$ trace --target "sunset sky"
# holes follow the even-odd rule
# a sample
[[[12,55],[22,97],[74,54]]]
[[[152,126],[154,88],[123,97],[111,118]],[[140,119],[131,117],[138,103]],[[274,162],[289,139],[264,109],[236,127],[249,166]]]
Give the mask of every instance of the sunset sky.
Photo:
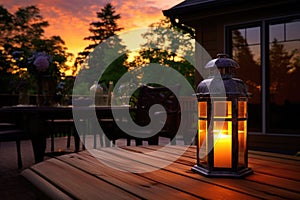
[[[170,0],[166,1],[156,0],[110,0],[112,1],[104,0],[0,0],[0,5],[7,9],[10,13],[14,13],[19,7],[23,7],[31,5],[37,6],[40,10],[41,15],[44,17],[44,20],[48,21],[50,25],[46,30],[45,36],[59,35],[65,42],[69,52],[73,53],[76,56],[78,52],[82,51],[89,43],[88,41],[84,41],[83,38],[89,36],[89,24],[94,21],[99,21],[95,14],[106,4],[110,2],[116,8],[116,13],[121,15],[121,18],[118,23],[119,26],[124,28],[124,31],[140,28],[145,28],[152,23],[159,21],[159,19],[163,18],[162,10],[167,9],[183,1],[184,0]]]

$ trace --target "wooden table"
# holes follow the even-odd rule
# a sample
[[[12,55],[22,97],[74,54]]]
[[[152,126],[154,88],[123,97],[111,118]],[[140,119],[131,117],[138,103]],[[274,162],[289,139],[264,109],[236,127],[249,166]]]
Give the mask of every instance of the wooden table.
[[[22,172],[22,176],[31,183],[42,198],[46,197],[52,199],[240,199],[244,200],[249,199],[300,199],[300,158],[292,156],[254,151],[249,151],[249,166],[254,170],[254,174],[248,176],[242,179],[216,178],[207,178],[195,173],[191,171],[191,167],[195,164],[195,154],[196,148],[193,146],[189,147],[181,157],[170,165],[161,169],[157,167],[159,162],[164,162],[173,158],[174,154],[186,147],[183,146],[171,146],[165,149],[159,154],[155,156],[148,155],[148,152],[157,150],[161,146],[144,146],[134,147],[114,148],[104,148],[97,150],[85,151],[78,153],[70,154],[53,158],[32,166]],[[91,155],[91,153],[107,162],[112,162],[129,171],[129,172],[117,170],[108,166]],[[132,173],[130,169],[134,169],[145,166],[153,168],[153,172],[137,173]],[[134,156],[129,155],[128,152],[137,152],[138,154]]]
[[[119,111],[126,111],[134,109],[127,106],[113,106],[115,107],[107,106],[76,106],[75,108],[71,106],[36,106],[16,106],[6,107],[0,108],[0,114],[8,117],[12,122],[16,123],[20,127],[25,129],[29,132],[32,143],[34,154],[36,164],[37,163],[43,161],[45,153],[46,145],[46,137],[48,136],[50,127],[49,126],[49,121],[57,119],[73,119],[73,110],[76,109],[76,112],[80,112],[83,113],[87,112],[91,112],[91,110],[95,110],[98,119],[113,119],[112,114],[112,109],[115,109]]]

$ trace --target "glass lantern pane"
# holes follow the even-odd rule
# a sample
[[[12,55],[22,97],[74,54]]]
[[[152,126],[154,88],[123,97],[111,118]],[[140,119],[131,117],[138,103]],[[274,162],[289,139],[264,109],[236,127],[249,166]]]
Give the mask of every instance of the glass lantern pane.
[[[232,166],[232,122],[230,121],[215,121],[214,124],[214,167],[231,168]]]
[[[247,102],[245,101],[238,101],[238,118],[247,118]]]
[[[232,102],[230,101],[215,101],[214,104],[214,117],[217,118],[231,118],[232,116]]]
[[[198,136],[199,152],[199,160],[200,164],[207,164],[207,153],[208,155],[207,148],[207,120],[199,120]]]
[[[207,118],[207,102],[198,102],[198,116],[201,118]]]
[[[240,166],[244,166],[245,164],[245,155],[246,151],[247,129],[247,121],[245,120],[241,120],[243,121],[238,121],[238,165]]]

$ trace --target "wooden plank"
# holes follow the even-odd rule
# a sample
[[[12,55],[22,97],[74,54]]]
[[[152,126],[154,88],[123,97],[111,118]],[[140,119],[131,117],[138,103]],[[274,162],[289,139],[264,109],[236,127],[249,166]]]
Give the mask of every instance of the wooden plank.
[[[259,189],[259,190],[262,188],[266,189],[261,191],[265,194],[267,190],[269,193],[273,193],[269,191],[275,191],[277,192],[272,194],[273,195],[278,195],[275,193],[279,193],[281,192],[280,196],[281,195],[285,197],[291,196],[295,196],[299,198],[299,196],[300,188],[298,187],[299,183],[299,182],[291,180],[285,179],[279,177],[275,177],[276,173],[274,176],[269,176],[267,180],[265,175],[264,177],[262,173],[261,176],[257,177],[252,175],[253,176],[248,176],[246,180],[251,177],[252,179],[250,180],[255,180],[259,182],[257,183],[262,183],[263,185],[260,184],[256,184],[256,185],[251,184],[253,187],[253,189]],[[176,162],[181,162],[179,163],[184,164],[187,162],[182,162],[181,160],[185,159],[191,162],[192,162],[191,158],[183,156]],[[243,182],[242,186],[246,186],[250,188],[252,187],[248,184],[250,183],[245,183]],[[234,186],[237,188],[241,188],[241,184]],[[156,147],[148,146],[144,148],[152,148],[154,149]],[[299,194],[294,194],[289,192],[290,191],[292,191],[297,193]],[[271,187],[264,187],[264,185],[266,185],[273,186]],[[278,187],[282,188],[283,190],[279,190],[276,188]],[[288,190],[288,192],[282,191],[284,190]],[[167,152],[171,152],[173,151],[169,151]],[[263,178],[260,177],[263,176]],[[274,189],[275,186],[275,190]]]
[[[152,180],[160,180],[160,182],[164,183],[188,192],[197,194],[203,198],[208,199],[261,199],[261,197],[249,194],[246,194],[242,192],[229,189],[222,186],[221,187],[217,185],[209,183],[199,179],[195,179],[182,175],[175,173],[171,173],[170,175],[170,171],[165,170],[161,170],[155,173],[148,173],[140,174],[143,176],[148,178]]]
[[[284,178],[296,181],[300,181],[300,159],[294,156],[278,154],[265,152],[252,151],[249,155],[249,165],[259,173],[263,173],[268,175],[272,175],[278,177]]]
[[[264,160],[288,163],[289,164],[293,164],[300,165],[300,157],[289,155],[274,153],[258,151],[250,150],[248,152],[249,157],[260,158],[264,159]],[[170,145],[169,148],[180,150],[184,149],[188,149],[186,151],[187,153],[190,152],[189,156],[195,156],[196,149],[196,145],[192,145],[187,148],[187,146],[185,145]],[[297,161],[296,163],[293,161]]]
[[[275,176],[281,178],[292,179],[290,180],[300,181],[300,171],[299,162],[297,158],[295,160],[294,156],[284,155],[272,153],[258,152],[251,151],[249,155],[249,167],[258,172]],[[193,147],[189,147],[182,156],[193,158],[196,163],[196,152],[195,154],[196,149]],[[171,154],[177,154],[177,151],[181,151],[187,147],[185,146],[169,145],[170,150],[166,149],[165,152],[169,152]],[[154,150],[158,149],[160,147],[154,146],[144,146],[147,148]],[[255,152],[256,155],[251,154]]]
[[[192,162],[192,163],[190,162],[188,163],[194,165],[196,162],[196,155],[195,151],[191,152],[190,153],[190,148],[186,148],[186,146],[178,146],[181,148],[173,148],[178,145],[170,145],[166,148],[162,148],[161,146],[151,145],[147,146],[143,146],[141,150],[139,147],[133,147],[129,146],[123,147],[122,148],[132,151],[139,151],[142,153],[154,151],[158,151],[158,150],[163,153],[164,152],[169,154],[169,156],[165,156],[169,159],[170,157],[173,161],[175,157],[186,157],[191,158]]]
[[[25,169],[21,174],[24,178],[32,184],[35,188],[39,190],[42,194],[51,199],[69,200],[73,199],[61,191],[56,187],[41,177],[36,173],[30,169]]]
[[[182,150],[178,151],[171,149],[166,148],[162,149],[156,146],[148,145],[150,146],[137,147],[133,147],[133,148],[129,146],[123,147],[123,148],[128,150],[131,151],[143,153],[155,151],[155,150],[160,149],[161,151],[160,153],[156,155],[157,157],[161,159],[165,159],[171,161],[175,161],[182,164],[189,166],[194,166],[196,163],[196,159],[194,158],[189,157],[187,152],[184,152],[178,159],[177,156],[182,153]],[[186,158],[188,159],[185,159]]]
[[[188,157],[190,157],[196,159],[196,146],[192,145],[191,146],[181,145],[169,145],[167,150],[167,151],[171,153],[175,153],[177,154],[179,152],[185,151],[184,155]],[[154,145],[153,147],[155,147]],[[149,146],[150,148],[150,145]]]
[[[279,154],[271,153],[259,152],[255,152],[255,154],[259,155],[258,157],[252,154],[255,151],[251,151],[253,152],[249,155],[249,161],[250,165],[254,166],[255,165],[261,165],[265,168],[283,170],[291,172],[290,176],[286,177],[287,178],[297,179],[298,180],[300,169],[299,167],[300,161],[293,156]],[[191,147],[182,155],[185,157],[189,157],[195,159],[196,159],[196,152],[195,154],[196,149],[192,147]],[[171,146],[169,147],[173,149],[165,152],[173,153],[174,152],[173,148],[178,149],[183,149],[187,147],[177,146]],[[159,147],[153,146],[145,146],[145,148],[149,148],[153,150],[157,149]],[[273,157],[278,156],[279,159],[275,158],[270,159],[269,155],[272,155]],[[262,166],[256,166],[259,170]],[[278,176],[277,172],[273,175]],[[287,156],[287,159],[283,159],[286,158]]]
[[[286,156],[288,156],[285,160],[284,157],[270,157],[266,155],[267,156],[265,156],[258,154],[250,153],[248,157],[251,159],[251,158],[263,160],[273,162],[279,163],[283,163],[291,165],[294,165],[300,167],[300,160],[292,159],[287,155]],[[286,155],[282,155],[284,156]]]
[[[269,194],[266,194],[266,189],[270,189],[270,187],[264,187],[264,185],[252,183],[244,184],[245,180],[243,183],[240,183],[241,180],[232,180],[228,179],[227,181],[235,182],[235,184],[233,184],[237,187],[231,187],[231,189],[240,190],[244,192],[247,190],[248,194],[254,194],[258,195],[259,193],[259,197],[267,198],[268,199],[273,198],[271,199],[278,199],[278,197],[276,198],[276,194],[275,196],[273,191],[273,195],[271,191]],[[137,151],[141,150],[141,151],[145,150],[149,153],[149,149],[147,149],[148,145],[147,147],[139,147],[141,148],[136,147],[132,148],[130,147],[128,148],[134,149],[138,149]],[[175,169],[176,170],[172,169],[169,171],[174,171],[178,170],[183,172],[187,170],[186,168],[176,166]],[[205,178],[196,174],[193,178],[200,179],[205,179]],[[206,180],[211,180],[211,184],[216,184],[214,183],[216,179],[208,179]],[[220,183],[219,183],[215,185],[222,187],[226,187],[226,183],[225,186]],[[163,175],[163,177],[172,177],[175,175],[169,175],[165,174],[167,175]],[[253,185],[249,190],[249,185],[251,184]],[[188,170],[189,170],[190,170],[190,166],[188,166]],[[157,180],[154,178],[150,180]],[[285,195],[290,195],[290,193],[289,193]],[[242,184],[242,189],[240,187]],[[258,189],[260,192],[260,193],[257,191]],[[165,158],[165,156],[161,157],[164,158]],[[119,162],[122,162],[120,159]],[[170,166],[166,168],[168,169]],[[187,183],[183,183],[181,184],[185,184]],[[154,172],[157,173],[157,172],[158,171]],[[245,191],[243,191],[244,188]],[[223,179],[218,179],[221,180]],[[251,189],[252,187],[252,191]]]
[[[187,157],[193,159],[195,163],[196,161],[196,149],[194,149],[190,147],[177,145],[169,145],[168,147],[164,148],[160,148],[157,146],[150,145],[148,146],[143,146],[143,152],[146,151],[147,151],[147,149],[154,151],[157,151],[159,149],[160,151],[165,152],[171,154],[178,155],[182,154],[183,157]],[[129,145],[128,147],[123,147],[129,149],[130,149]],[[179,148],[174,148],[177,146]],[[134,149],[136,149],[135,147]],[[192,149],[192,151],[190,150]]]
[[[265,156],[269,158],[280,158],[284,160],[288,160],[286,159],[291,160],[300,161],[300,157],[289,155],[274,153],[269,152],[265,152],[259,151],[249,150],[249,152],[248,150],[249,154],[254,155],[259,155],[265,157]]]
[[[115,155],[117,158],[113,158],[116,159],[119,157],[120,161],[121,162],[125,162],[129,168],[129,171],[135,170],[136,167],[140,166],[141,168],[141,172],[145,172],[145,170],[152,171],[158,170],[162,168],[171,164],[173,163],[168,160],[171,156],[175,159],[177,158],[176,155],[169,155],[163,154],[162,153],[160,157],[157,157],[151,154],[147,155],[143,153],[139,153],[130,151],[125,150],[127,149],[115,148],[101,148],[101,153],[102,151],[106,152],[111,155]],[[160,154],[157,152],[155,152],[155,154]]]
[[[300,170],[300,161],[296,161],[286,160],[288,162],[285,162],[285,160],[281,160],[280,162],[271,160],[268,160],[266,157],[264,160],[264,157],[254,157],[251,155],[250,154],[249,160],[254,163],[259,163],[265,165],[263,164],[269,165],[273,165],[271,166],[276,167],[280,169],[285,169],[289,168],[289,170],[291,170],[296,171],[296,172]]]
[[[31,169],[59,189],[70,196],[75,199],[96,199],[94,198],[103,199],[138,199],[137,197],[114,186],[108,183],[86,173],[63,162],[56,159],[51,159],[35,165],[31,167]]]
[[[164,199],[167,197],[170,199],[198,199],[197,197],[193,196],[181,191],[172,188],[162,184],[156,181],[152,181],[132,173],[128,173],[111,168],[103,163],[97,159],[87,154],[79,154],[77,155],[67,156],[69,155],[59,157],[58,159],[71,165],[85,172],[91,174],[95,174],[99,178],[103,180],[119,187],[128,192],[133,193],[142,198],[147,199]]]
[[[257,172],[261,173],[278,177],[283,178],[284,178],[296,181],[300,181],[300,171],[298,172],[292,171],[287,168],[277,168],[276,165],[263,165],[256,163],[252,163],[250,159],[249,163],[249,167],[250,167],[255,171],[253,172]]]
[[[124,147],[124,149],[116,148],[103,148],[99,150],[91,150],[92,155],[86,151],[75,154],[71,154],[48,160],[42,163],[32,166],[31,171],[47,183],[73,198],[89,198],[97,196],[97,192],[104,193],[114,193],[101,198],[107,199],[123,197],[123,198],[162,199],[168,198],[173,199],[191,199],[195,198],[214,199],[300,199],[300,194],[299,181],[287,177],[283,178],[275,172],[269,175],[264,171],[267,166],[273,165],[275,171],[285,172],[290,165],[285,163],[284,157],[272,155],[254,154],[261,157],[248,159],[253,160],[253,166],[259,168],[259,170],[254,170],[254,174],[243,179],[209,178],[204,177],[192,172],[191,168],[195,162],[195,148],[191,147],[184,152],[182,156],[170,165],[160,169],[160,164],[171,162],[184,147],[176,146],[172,146],[163,149],[157,146],[146,146],[144,147]],[[146,167],[154,171],[143,173],[130,173],[124,171],[140,170]],[[117,168],[121,167],[124,170],[119,171],[110,167],[112,164]],[[106,164],[100,162],[96,159],[92,157],[94,156],[106,162]],[[162,150],[157,154],[152,153],[158,149]],[[271,156],[271,160],[263,160],[264,156],[268,158]],[[89,196],[84,196],[84,191],[88,191]],[[293,166],[293,173],[297,173],[295,166]],[[129,154],[130,151],[137,154]],[[270,166],[267,170],[272,170]],[[63,177],[63,180],[57,177]]]
[[[143,176],[146,176],[151,179],[156,179],[160,177],[164,178],[164,180],[159,180],[165,182],[165,184],[174,184],[174,179],[176,182],[176,187],[180,187],[183,190],[192,190],[189,192],[196,192],[191,189],[186,188],[194,187],[197,191],[201,195],[205,198],[220,199],[224,198],[225,199],[229,199],[234,197],[238,199],[259,198],[264,197],[263,195],[251,194],[250,192],[246,193],[239,188],[235,190],[231,187],[227,187],[219,184],[217,184],[213,181],[207,181],[205,177],[200,177],[197,173],[190,176],[187,176],[188,173],[193,173],[190,171],[190,167],[186,168],[183,173],[179,173],[175,172],[172,176],[167,176],[168,172],[173,172],[174,168],[172,166],[168,166],[165,170],[159,173],[147,174],[143,174]],[[210,194],[202,194],[207,192]]]
[[[270,179],[266,179],[266,177],[257,177],[256,174],[247,177],[247,179],[242,179],[238,180],[232,179],[202,179],[213,184],[223,187],[229,188],[233,190],[238,190],[245,193],[258,195],[258,196],[269,199],[270,198],[274,199],[275,197],[279,198],[283,198],[290,197],[300,198],[299,194],[300,190],[299,190],[297,182],[289,180],[276,177],[267,177]],[[171,165],[166,168],[167,169],[174,172],[177,172],[184,175],[195,178],[202,178],[197,175],[196,176],[192,173],[186,173],[186,168],[184,165],[188,162],[194,162],[191,158],[183,156],[181,158]],[[136,148],[126,147],[123,148],[133,149],[140,152],[147,152],[151,149],[155,149],[158,147],[152,146],[147,146],[143,147]],[[172,151],[167,151],[164,153],[168,154]],[[252,177],[251,181],[248,180],[248,177]],[[186,165],[190,168],[194,165]],[[253,180],[260,180],[257,182],[253,182]],[[164,155],[164,158],[168,157]],[[290,186],[294,186],[291,189]],[[183,160],[187,160],[183,162]]]
[[[294,177],[299,177],[300,167],[298,164],[297,166],[297,161],[293,161],[295,162],[292,164],[285,163],[283,162],[279,162],[281,163],[270,161],[266,161],[265,159],[249,158],[249,162],[253,165],[262,166],[268,168],[276,169],[284,171],[288,170],[289,172],[294,174]]]
[[[230,199],[234,197],[238,199],[253,199],[260,198],[259,196],[255,197],[254,195],[248,194],[244,194],[238,191],[231,190],[222,186],[218,186],[212,183],[206,182],[201,179],[196,180],[185,175],[191,173],[190,166],[185,166],[185,169],[180,169],[179,173],[177,169],[173,170],[175,171],[162,169],[152,172],[138,174],[149,179],[158,181],[169,186],[169,187],[173,187],[179,190],[183,191],[199,196],[200,198],[217,199]],[[119,162],[130,159],[132,160],[132,165],[137,164],[152,165],[158,167],[156,164],[157,159],[153,159],[152,157],[148,156],[140,155],[136,155],[133,157],[127,153],[118,149],[106,148],[104,149],[109,155],[114,157],[119,158]],[[200,176],[195,174],[198,178]],[[184,174],[178,174],[182,172]],[[167,169],[170,167],[169,165]]]
[[[115,148],[111,147],[113,148],[101,148],[101,150],[89,150],[93,157],[94,156],[99,159],[103,162],[110,166],[123,171],[130,172],[134,171],[135,172],[143,172],[146,170],[146,166],[148,171],[153,171],[157,170],[160,168],[151,165],[147,165],[147,166],[143,163],[142,162],[134,161],[135,165],[132,165],[133,161],[134,160],[135,160],[135,156],[136,156],[140,155],[138,154],[130,157],[133,159],[124,159],[124,157],[115,154],[120,152],[116,150],[120,148]],[[149,162],[154,162],[161,163],[163,164],[168,162],[166,161],[155,158],[151,159],[149,159]]]
[[[264,184],[265,185],[269,185],[284,189],[285,190],[295,192],[299,194],[300,193],[300,189],[299,187],[300,183],[297,181],[287,179],[273,176],[271,175],[262,174],[257,172],[256,172],[252,175],[247,177],[247,180],[249,180]]]
[[[300,194],[297,192],[286,190],[286,188],[276,188],[272,182],[272,185],[257,182],[256,174],[254,172],[254,174],[248,177],[245,179],[238,180],[234,179],[219,179],[218,178],[217,183],[222,185],[227,186],[229,185],[240,191],[246,192],[248,193],[252,193],[252,195],[257,195],[262,199],[291,199],[295,199],[295,200],[300,198]],[[256,180],[252,181],[249,181],[249,177],[251,177]]]

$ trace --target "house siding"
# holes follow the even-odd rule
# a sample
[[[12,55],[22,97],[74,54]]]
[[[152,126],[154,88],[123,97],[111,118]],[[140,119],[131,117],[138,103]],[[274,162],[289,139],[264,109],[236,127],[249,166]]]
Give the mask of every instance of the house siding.
[[[197,42],[203,47],[212,58],[216,57],[217,53],[228,52],[228,46],[225,46],[225,31],[226,27],[239,25],[264,24],[264,22],[276,19],[287,18],[295,16],[300,16],[300,12],[299,1],[293,0],[288,0],[284,1],[280,0],[266,1],[254,1],[241,1],[227,1],[227,5],[223,5],[224,2],[220,1],[219,5],[215,4],[213,5],[208,2],[206,4],[202,2],[197,5],[190,6],[190,11],[186,7],[181,10],[177,8],[173,12],[171,7],[168,12],[164,12],[167,16],[179,19],[180,23],[182,23],[193,28],[194,28]],[[263,127],[263,132],[251,133],[249,135],[249,148],[254,149],[279,152],[284,153],[293,154],[300,150],[300,133],[289,134],[285,133],[279,134],[266,133]],[[197,86],[204,78],[197,73],[195,75],[195,85]],[[196,59],[197,68],[205,66],[200,61]],[[262,68],[268,69],[267,63],[263,63]],[[188,4],[191,1],[185,1],[184,3]],[[265,118],[263,123],[267,123]],[[265,48],[269,48],[266,45]]]

